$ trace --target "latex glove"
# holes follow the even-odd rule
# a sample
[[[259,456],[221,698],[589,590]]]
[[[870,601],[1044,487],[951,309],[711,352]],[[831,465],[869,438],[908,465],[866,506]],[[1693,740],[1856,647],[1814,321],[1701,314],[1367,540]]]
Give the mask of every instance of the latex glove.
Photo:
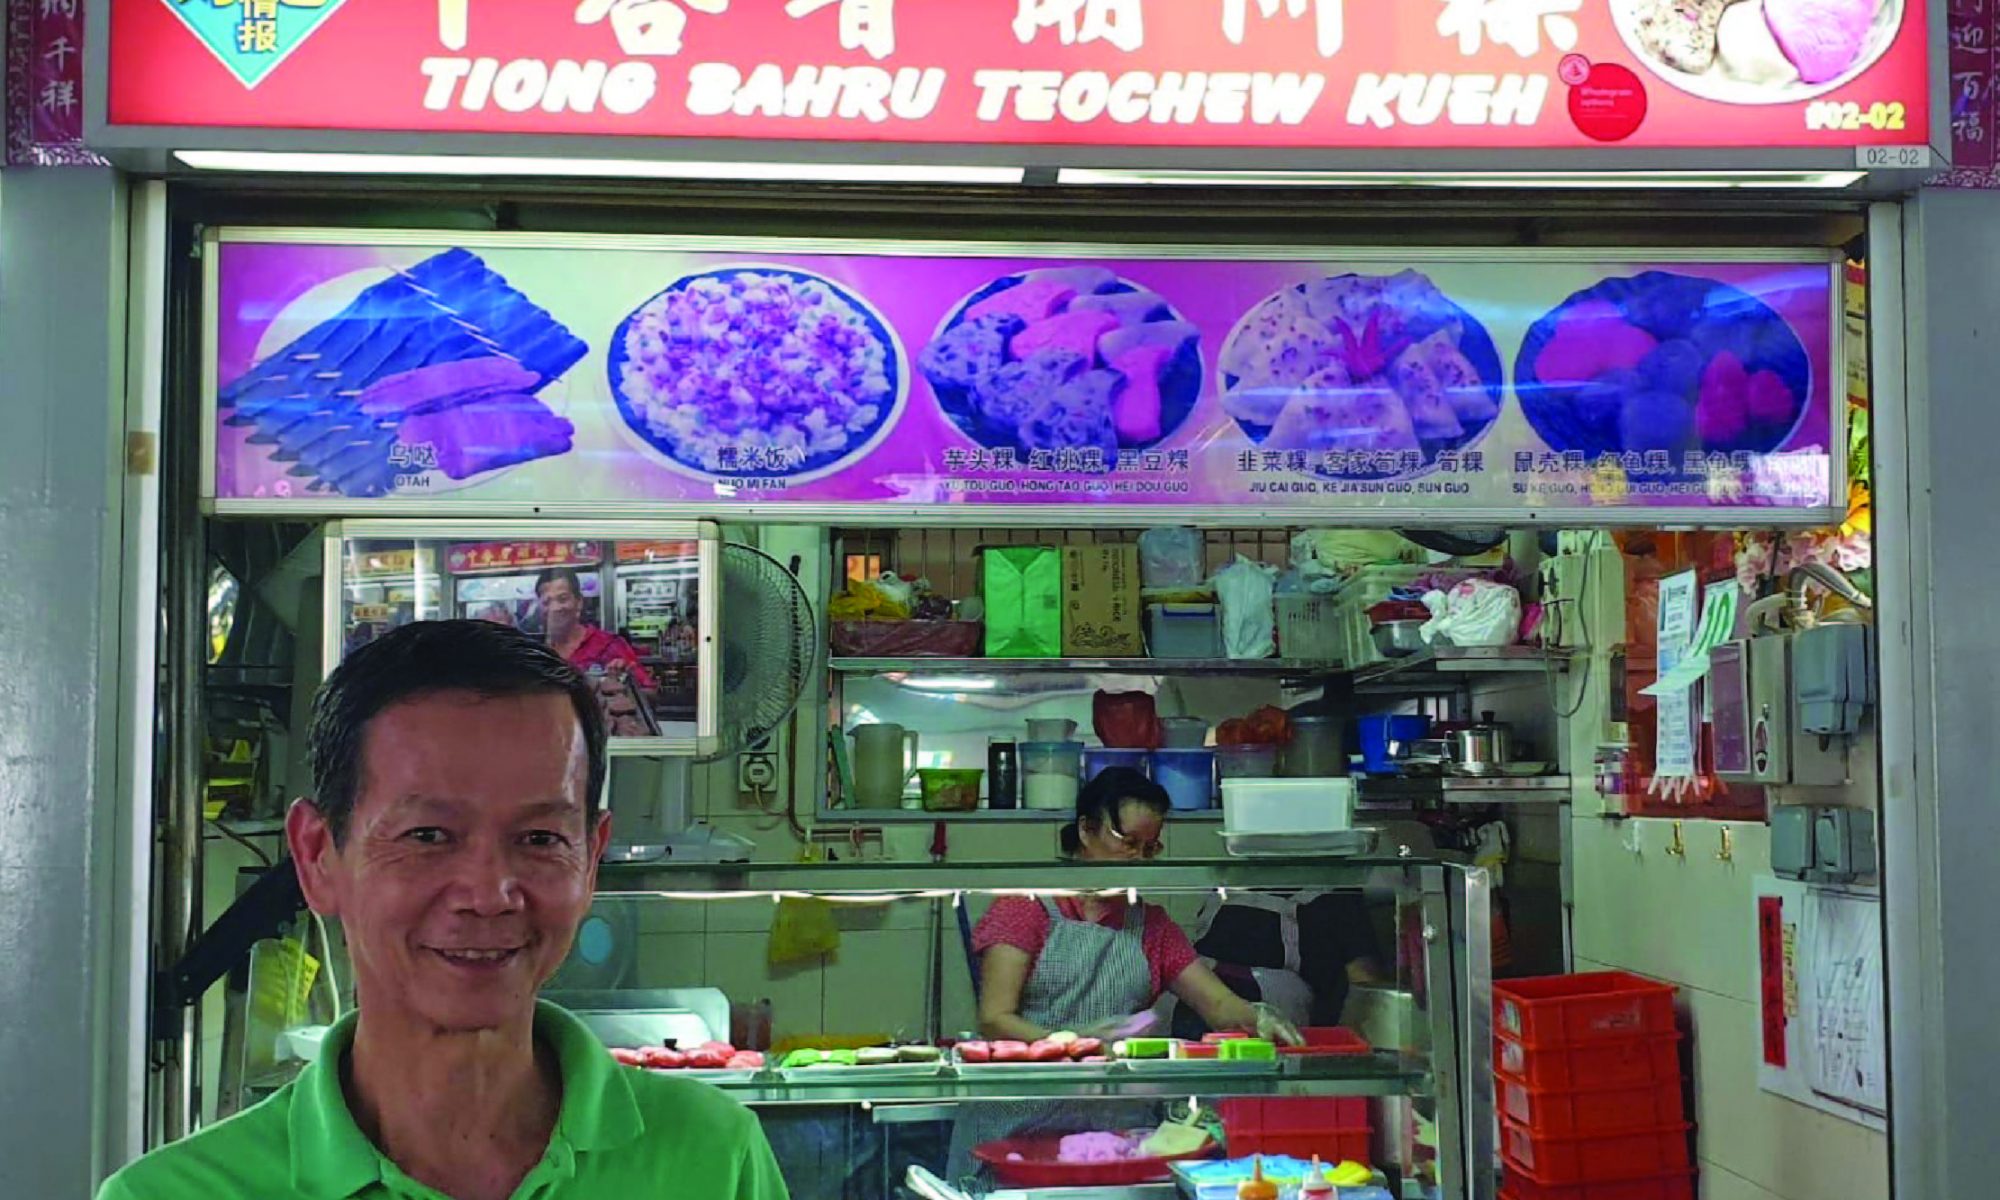
[[[1259,1002],[1253,1006],[1257,1015],[1256,1028],[1257,1036],[1279,1045],[1300,1046],[1305,1044],[1304,1039],[1297,1028],[1276,1009],[1267,1003]]]
[[[1151,1009],[1097,1023],[1088,1027],[1076,1030],[1079,1036],[1099,1039],[1107,1044],[1124,1039],[1146,1036],[1155,1026],[1157,1018]]]

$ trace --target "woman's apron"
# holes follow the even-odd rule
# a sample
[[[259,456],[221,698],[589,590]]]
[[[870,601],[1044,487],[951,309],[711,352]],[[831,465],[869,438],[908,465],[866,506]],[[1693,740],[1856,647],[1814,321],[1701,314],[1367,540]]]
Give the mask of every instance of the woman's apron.
[[[1022,991],[1020,1017],[1049,1031],[1077,1030],[1146,1010],[1154,1001],[1150,967],[1142,943],[1147,909],[1141,904],[1129,904],[1122,929],[1065,918],[1050,898],[1040,900],[1050,919],[1049,933]],[[1151,1102],[1083,1102],[1052,1100],[1048,1101],[961,1102],[956,1116],[947,1166],[947,1178],[959,1182],[976,1173],[979,1187],[990,1187],[990,1176],[971,1154],[974,1147],[994,1140],[1039,1134],[1130,1130],[1158,1124],[1157,1107]]]
[[[1255,980],[1263,1002],[1269,1004],[1300,1029],[1310,1024],[1314,994],[1302,975],[1298,913],[1302,907],[1329,893],[1314,889],[1287,896],[1245,891],[1230,894],[1227,905],[1271,912],[1279,917],[1284,960],[1283,968],[1245,968]],[[1211,895],[1204,903],[1190,932],[1190,940],[1197,943],[1206,937],[1218,912],[1225,902],[1217,895]],[[1171,1029],[1179,999],[1167,997],[1160,1010],[1165,1027]],[[1201,961],[1215,969],[1217,959],[1205,956]]]

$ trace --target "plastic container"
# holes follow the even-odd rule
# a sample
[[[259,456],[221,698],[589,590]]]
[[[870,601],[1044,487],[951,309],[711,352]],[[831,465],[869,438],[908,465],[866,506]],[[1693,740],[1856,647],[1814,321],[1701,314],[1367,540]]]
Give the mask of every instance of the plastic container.
[[[1236,1098],[1217,1101],[1217,1111],[1223,1123],[1227,1153],[1234,1158],[1252,1154],[1285,1155],[1308,1160],[1316,1154],[1326,1163],[1371,1162],[1373,1134],[1370,1101],[1365,1098],[1288,1097],[1284,1098]]]
[[[1095,747],[1082,750],[1083,783],[1087,784],[1106,768],[1115,766],[1132,768],[1150,776],[1150,756],[1152,752],[1146,749]]]
[[[1501,1140],[1502,1156],[1510,1169],[1519,1168],[1543,1184],[1565,1185],[1631,1179],[1645,1179],[1689,1171],[1692,1165],[1685,1122],[1646,1131],[1588,1137],[1549,1137],[1503,1119]]]
[[[1073,811],[1077,797],[1084,747],[1080,742],[1025,742],[1019,744],[1022,804],[1024,808],[1049,811]]]
[[[1342,641],[1335,596],[1308,593],[1277,594],[1274,602],[1278,655],[1283,658],[1337,664],[1341,661]]]
[[[980,785],[984,770],[976,768],[931,768],[917,770],[923,807],[926,811],[943,812],[973,811],[979,808]]]
[[[1576,1045],[1596,1040],[1675,1032],[1674,1000],[1676,988],[1623,972],[1612,971],[1511,980],[1494,984],[1496,1031],[1530,1049]]]
[[[1058,718],[1028,719],[1025,723],[1027,734],[1026,741],[1032,743],[1065,743],[1073,741],[1077,728],[1076,720]]]
[[[1213,808],[1215,801],[1215,756],[1213,751],[1204,749],[1163,749],[1152,752],[1151,769],[1153,779],[1167,791],[1172,808],[1181,811],[1198,811]]]
[[[1291,716],[1292,739],[1283,749],[1281,759],[1281,774],[1290,777],[1327,777],[1346,775],[1347,759],[1343,745],[1344,721],[1336,716],[1310,715]]]
[[[1501,1114],[1538,1134],[1557,1137],[1588,1136],[1656,1129],[1685,1121],[1681,1080],[1676,1079],[1634,1088],[1574,1089],[1535,1089],[1520,1081],[1500,1075],[1495,1078]]]
[[[1173,659],[1218,659],[1224,656],[1217,604],[1156,604],[1146,606],[1145,619],[1147,649],[1151,657]]]
[[[1172,749],[1198,749],[1205,745],[1210,725],[1205,719],[1192,717],[1161,717],[1162,747]]]
[[[1500,1193],[1501,1200],[1694,1200],[1695,1194],[1692,1174],[1684,1172],[1647,1178],[1565,1185],[1543,1183],[1511,1163]]]
[[[1373,1052],[1371,1045],[1357,1033],[1343,1026],[1306,1026],[1299,1029],[1305,1044],[1300,1046],[1279,1046],[1279,1054],[1287,1056],[1340,1056],[1363,1055]]]
[[[1531,1089],[1580,1089],[1641,1086],[1672,1081],[1677,1085],[1682,1076],[1677,1034],[1596,1042],[1581,1046],[1532,1049],[1503,1034],[1495,1039],[1495,1065],[1501,1076],[1522,1082]]]
[[[1267,778],[1276,775],[1280,756],[1280,748],[1272,745],[1245,745],[1241,746],[1218,746],[1215,750],[1219,777],[1223,779],[1240,778]]]
[[[1316,778],[1258,779],[1236,778],[1222,780],[1221,788],[1226,834],[1312,834],[1344,831],[1351,828],[1355,796],[1353,780],[1345,778]]]
[[[1372,774],[1393,774],[1398,768],[1389,743],[1405,744],[1426,738],[1430,730],[1431,719],[1427,716],[1387,714],[1377,714],[1359,718],[1356,723],[1365,767]]]

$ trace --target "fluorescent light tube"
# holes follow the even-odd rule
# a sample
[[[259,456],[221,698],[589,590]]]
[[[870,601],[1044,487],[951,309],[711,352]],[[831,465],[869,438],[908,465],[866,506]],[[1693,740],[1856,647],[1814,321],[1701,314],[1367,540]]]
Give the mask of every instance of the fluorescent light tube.
[[[1022,183],[1022,168],[915,164],[848,164],[548,158],[483,156],[180,150],[173,157],[194,169],[241,172],[512,177],[587,177],[743,181],[1009,185]]]
[[[1866,177],[1863,171],[1585,171],[1567,172],[1521,171],[1447,172],[1277,171],[1062,168],[1057,182],[1075,186],[1165,186],[1506,188],[1637,189],[1728,188],[1844,188]]]

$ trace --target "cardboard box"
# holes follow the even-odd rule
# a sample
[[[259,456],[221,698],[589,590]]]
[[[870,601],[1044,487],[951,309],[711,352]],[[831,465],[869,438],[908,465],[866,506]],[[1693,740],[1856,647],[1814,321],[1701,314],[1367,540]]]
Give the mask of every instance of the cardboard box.
[[[1062,553],[1054,546],[1009,546],[984,548],[981,553],[981,587],[985,610],[984,650],[988,657],[1015,658],[1060,657],[1062,652]]]
[[[1142,629],[1138,546],[1132,543],[1067,546],[1062,551],[1063,573],[1062,648],[1065,656],[1086,657],[1143,657],[1145,653]]]

